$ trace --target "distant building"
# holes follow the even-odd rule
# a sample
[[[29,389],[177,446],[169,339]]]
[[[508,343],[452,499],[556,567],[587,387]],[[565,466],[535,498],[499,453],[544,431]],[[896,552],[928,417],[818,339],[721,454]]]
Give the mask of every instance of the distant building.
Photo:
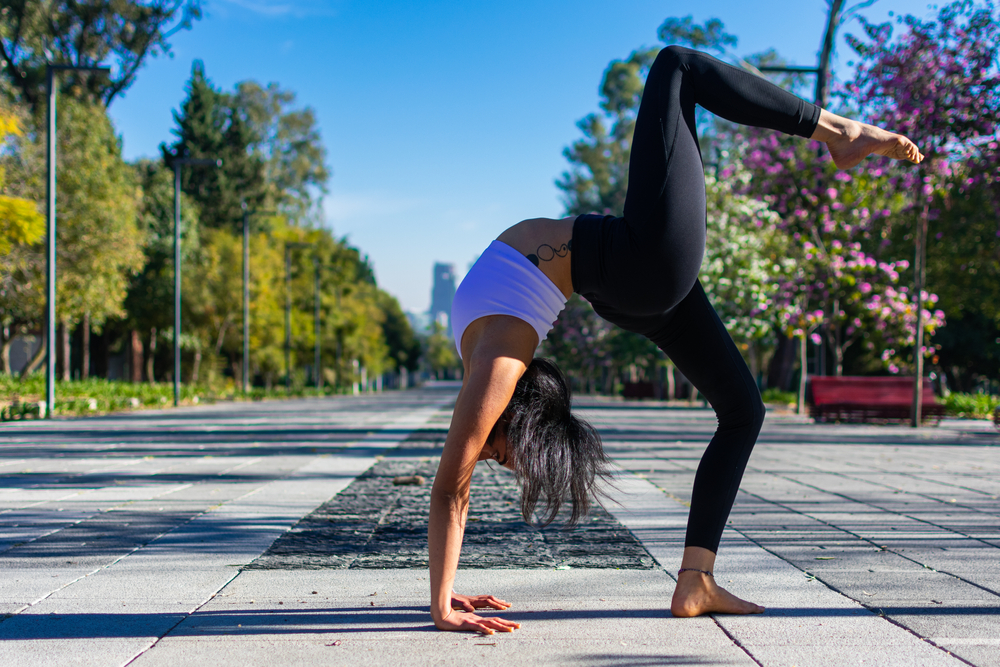
[[[434,279],[431,298],[431,304],[429,313],[431,322],[437,322],[441,324],[450,336],[451,332],[450,314],[453,300],[456,290],[455,269],[453,264],[437,263],[434,266]]]

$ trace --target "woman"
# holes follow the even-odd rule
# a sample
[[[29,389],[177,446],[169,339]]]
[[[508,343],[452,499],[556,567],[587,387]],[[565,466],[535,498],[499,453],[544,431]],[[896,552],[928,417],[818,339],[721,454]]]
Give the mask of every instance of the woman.
[[[514,631],[518,623],[474,614],[477,608],[507,609],[509,604],[492,596],[461,596],[452,591],[462,543],[472,472],[477,461],[493,459],[515,471],[523,491],[522,510],[527,521],[541,498],[545,502],[544,523],[553,519],[563,499],[572,500],[572,521],[585,513],[608,464],[595,431],[569,414],[569,390],[557,368],[532,356],[573,291],[586,298],[600,316],[623,328],[646,336],[661,348],[715,409],[719,427],[702,457],[695,479],[681,569],[671,605],[673,615],[687,617],[714,612],[742,614],[761,613],[764,608],[730,594],[715,583],[712,572],[721,535],[764,416],[764,407],[752,376],[697,280],[706,239],[706,208],[703,169],[695,124],[695,103],[735,123],[768,128],[825,142],[838,169],[852,168],[872,153],[917,163],[924,158],[907,138],[831,114],[753,75],[698,52],[674,46],[661,51],[649,72],[635,127],[624,217],[585,215],[574,218],[527,220],[509,228],[486,250],[460,286],[453,305],[452,326],[466,372],[432,491],[429,527],[431,614],[441,630]]]

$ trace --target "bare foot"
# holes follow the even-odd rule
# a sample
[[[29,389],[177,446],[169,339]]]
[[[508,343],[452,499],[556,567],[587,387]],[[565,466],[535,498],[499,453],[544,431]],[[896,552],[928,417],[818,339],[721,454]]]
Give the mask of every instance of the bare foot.
[[[764,607],[738,598],[716,584],[713,578],[699,572],[689,571],[680,573],[671,604],[671,611],[674,617],[693,617],[711,613],[742,614],[759,614],[765,611]]]
[[[899,160],[907,160],[914,163],[920,163],[924,157],[914,143],[904,136],[887,131],[880,128],[855,121],[822,110],[819,122],[812,138],[826,144],[837,167],[841,169],[848,169],[859,164],[867,155],[876,154]]]

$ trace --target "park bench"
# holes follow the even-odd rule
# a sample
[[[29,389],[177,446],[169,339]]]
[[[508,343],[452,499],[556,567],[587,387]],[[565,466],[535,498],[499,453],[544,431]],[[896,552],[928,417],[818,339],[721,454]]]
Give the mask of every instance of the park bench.
[[[882,423],[900,421],[905,422],[911,419],[913,396],[913,379],[908,377],[810,377],[811,393],[810,416],[819,421]],[[924,378],[923,383],[921,413],[923,422],[930,419],[937,423],[945,413],[945,407],[937,402],[929,379]]]

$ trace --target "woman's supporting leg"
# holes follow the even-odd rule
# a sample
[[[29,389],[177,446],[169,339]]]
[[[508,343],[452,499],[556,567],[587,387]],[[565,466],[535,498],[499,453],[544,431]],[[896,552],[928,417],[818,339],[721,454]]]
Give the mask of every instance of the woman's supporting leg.
[[[713,612],[743,614],[763,612],[762,607],[734,596],[717,585],[712,577],[700,571],[714,571],[716,552],[746,466],[764,419],[765,409],[755,382],[742,357],[707,297],[700,283],[696,283],[686,298],[671,312],[658,318],[646,318],[646,323],[629,322],[630,326],[643,333],[659,346],[712,405],[718,420],[717,429],[702,457],[695,477],[682,566],[693,570],[680,573],[671,606],[674,616],[691,617]]]
[[[718,427],[700,462],[695,479],[685,545],[716,552],[743,474],[764,419],[765,409],[754,379],[737,348],[708,299],[699,282],[688,295],[659,325],[642,332],[667,354],[677,367],[709,402],[717,415]]]

